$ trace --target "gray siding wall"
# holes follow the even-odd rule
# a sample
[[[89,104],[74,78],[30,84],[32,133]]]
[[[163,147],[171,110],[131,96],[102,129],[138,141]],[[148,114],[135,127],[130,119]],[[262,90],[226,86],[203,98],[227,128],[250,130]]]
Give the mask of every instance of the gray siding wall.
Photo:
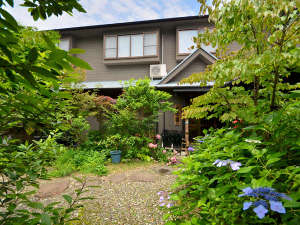
[[[135,79],[142,78],[149,76],[149,65],[142,64],[122,65],[105,65],[103,61],[103,38],[99,33],[99,36],[86,37],[82,38],[77,38],[74,40],[73,47],[84,49],[86,52],[77,56],[81,58],[86,61],[92,66],[93,70],[87,71],[86,76],[86,81],[90,82],[95,81],[127,80],[133,78]]]
[[[185,78],[186,78],[195,73],[198,73],[204,71],[207,65],[207,64],[202,61],[200,57],[199,57],[196,59],[182,71],[169,82],[178,82]]]
[[[161,113],[159,116],[158,130],[160,134],[163,132],[163,129],[167,130],[171,130],[182,131],[183,128],[182,125],[178,126],[175,125],[174,117],[174,113],[172,112],[164,112],[166,113]],[[184,100],[183,98],[179,96],[173,95],[171,99],[169,101],[175,104],[179,104],[183,106],[184,104]]]
[[[169,30],[165,30],[161,31],[162,35],[163,54],[162,58],[163,64],[166,64],[167,68],[167,72],[168,72],[174,68],[177,64],[176,57],[176,29],[171,29]]]

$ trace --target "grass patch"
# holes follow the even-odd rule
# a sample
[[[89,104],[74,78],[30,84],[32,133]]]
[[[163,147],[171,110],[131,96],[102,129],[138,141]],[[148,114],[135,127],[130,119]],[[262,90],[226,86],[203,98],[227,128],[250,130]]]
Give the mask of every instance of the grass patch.
[[[163,165],[163,163],[159,163],[151,161],[150,162],[138,160],[124,160],[119,164],[112,164],[111,162],[107,163],[106,164],[107,169],[109,174],[111,174],[118,173],[123,171],[137,169],[150,167],[154,165]]]
[[[105,155],[97,151],[91,151],[80,149],[68,149],[60,154],[55,161],[53,166],[53,170],[49,171],[49,175],[52,177],[60,177],[67,176],[75,172],[80,172],[84,174],[88,174],[90,173],[98,175],[103,175],[107,173],[107,170],[104,164],[105,159]]]

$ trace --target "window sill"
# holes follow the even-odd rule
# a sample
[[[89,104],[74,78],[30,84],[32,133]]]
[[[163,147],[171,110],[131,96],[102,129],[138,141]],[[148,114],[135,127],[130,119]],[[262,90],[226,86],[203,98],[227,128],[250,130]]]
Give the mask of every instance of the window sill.
[[[120,65],[137,64],[148,64],[153,63],[155,64],[160,62],[160,60],[158,56],[157,56],[145,57],[127,58],[109,59],[104,59],[103,61],[105,65]]]

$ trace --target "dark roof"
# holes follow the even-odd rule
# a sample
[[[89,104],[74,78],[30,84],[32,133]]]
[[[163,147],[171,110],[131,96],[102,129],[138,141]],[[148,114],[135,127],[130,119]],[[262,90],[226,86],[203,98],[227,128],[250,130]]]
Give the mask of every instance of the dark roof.
[[[111,27],[115,27],[132,25],[147,24],[165,22],[170,22],[181,21],[197,19],[204,18],[208,18],[208,15],[204,15],[200,16],[194,16],[182,17],[168,18],[151,20],[139,21],[129,22],[119,23],[107,24],[97,25],[87,26],[75,27],[65,28],[55,29],[53,30],[60,31],[72,31],[86,29],[90,29]]]

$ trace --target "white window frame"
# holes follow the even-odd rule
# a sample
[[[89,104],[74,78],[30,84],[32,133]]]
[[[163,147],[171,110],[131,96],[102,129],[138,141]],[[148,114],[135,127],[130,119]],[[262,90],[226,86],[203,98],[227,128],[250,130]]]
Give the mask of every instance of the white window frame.
[[[71,49],[72,41],[73,40],[69,37],[64,37],[66,38],[61,38],[59,43],[58,46],[60,48],[63,50],[68,51]],[[68,41],[68,49],[67,50],[63,49],[62,49],[60,45],[62,41]]]
[[[177,29],[176,34],[176,55],[181,56],[189,55],[192,53],[181,53],[179,52],[180,46],[179,48],[180,43],[179,32],[182,31],[190,31],[194,30],[198,31],[198,34],[205,31],[204,30],[203,28],[188,28],[186,29]],[[217,47],[217,46],[214,48],[210,47],[213,49],[216,49]],[[197,49],[197,46],[195,46],[195,49]]]
[[[152,32],[133,33],[127,34],[118,35],[120,34],[112,35],[104,35],[103,51],[104,59],[126,59],[141,58],[158,57],[159,51],[159,32],[157,31],[154,31]],[[132,49],[131,47],[132,41],[131,37],[136,35],[143,35],[143,56],[130,56],[132,55],[131,51]],[[118,42],[118,38],[121,36],[130,36],[130,47],[129,45],[130,52],[129,56],[123,57],[119,57],[119,55],[118,48],[119,50]],[[145,50],[144,52],[145,46],[145,40],[144,36],[147,34],[155,34],[156,36],[156,45],[150,45],[152,46],[156,46],[156,54],[154,55],[145,55]],[[116,37],[116,57],[106,57],[106,49],[110,49],[108,48],[106,48],[106,41],[107,37]]]

